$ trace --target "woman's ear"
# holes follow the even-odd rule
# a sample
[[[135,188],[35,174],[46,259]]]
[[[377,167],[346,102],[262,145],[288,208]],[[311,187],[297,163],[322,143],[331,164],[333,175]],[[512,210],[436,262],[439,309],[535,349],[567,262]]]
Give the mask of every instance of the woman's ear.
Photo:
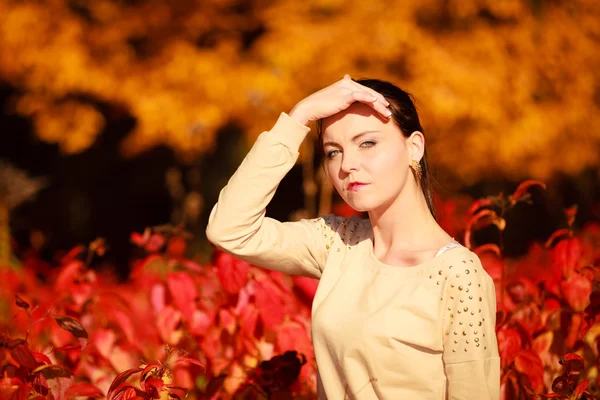
[[[411,135],[407,140],[407,145],[411,159],[411,160],[415,160],[420,162],[424,154],[425,148],[425,139],[423,133],[419,131],[414,131]]]

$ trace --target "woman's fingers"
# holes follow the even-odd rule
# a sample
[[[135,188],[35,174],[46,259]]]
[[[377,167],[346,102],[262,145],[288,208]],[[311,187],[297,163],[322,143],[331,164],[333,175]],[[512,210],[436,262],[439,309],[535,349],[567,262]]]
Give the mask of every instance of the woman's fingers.
[[[389,106],[389,102],[385,98],[385,97],[378,92],[370,88],[360,84],[352,79],[349,74],[345,74],[343,80],[342,78],[343,83],[350,85],[349,89],[354,90],[360,89],[365,91],[371,94],[376,97],[376,99],[386,106]]]
[[[391,114],[390,110],[384,105],[382,104],[376,96],[369,92],[361,90],[359,91],[353,91],[347,95],[347,104],[348,108],[352,103],[357,102],[357,101],[370,106],[377,112],[386,118],[390,118]]]

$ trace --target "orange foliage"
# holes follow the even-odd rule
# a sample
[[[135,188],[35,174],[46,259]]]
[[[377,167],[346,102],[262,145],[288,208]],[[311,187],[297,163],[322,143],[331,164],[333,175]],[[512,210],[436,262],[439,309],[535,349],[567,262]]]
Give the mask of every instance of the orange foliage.
[[[545,179],[555,172],[576,173],[600,161],[596,149],[600,139],[599,69],[600,3],[592,0],[554,1],[437,0],[392,2],[347,0],[278,1],[248,0],[162,2],[157,0],[136,1],[84,0],[14,1],[0,0],[0,77],[25,93],[14,104],[18,113],[32,116],[41,139],[58,143],[65,153],[76,153],[90,146],[104,126],[104,118],[93,103],[97,100],[128,111],[138,122],[122,147],[124,154],[132,155],[159,144],[167,144],[184,156],[192,157],[212,147],[217,129],[230,120],[238,122],[253,136],[268,128],[280,111],[288,111],[296,101],[348,73],[354,76],[373,76],[391,80],[417,94],[433,157],[441,168],[454,171],[463,184],[501,173],[512,179]]]

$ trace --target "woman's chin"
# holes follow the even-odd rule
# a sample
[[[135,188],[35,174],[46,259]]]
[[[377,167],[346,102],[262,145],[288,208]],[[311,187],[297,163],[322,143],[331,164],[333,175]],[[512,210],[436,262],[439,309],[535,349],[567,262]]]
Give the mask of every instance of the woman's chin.
[[[351,202],[346,200],[346,202],[351,208],[357,212],[367,212],[372,208],[367,204],[366,204],[363,202]]]

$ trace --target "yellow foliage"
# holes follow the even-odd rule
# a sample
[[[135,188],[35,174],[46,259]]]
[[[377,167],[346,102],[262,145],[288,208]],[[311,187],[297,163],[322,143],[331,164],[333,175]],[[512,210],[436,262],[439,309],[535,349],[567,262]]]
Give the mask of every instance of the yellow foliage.
[[[41,139],[59,143],[64,152],[71,153],[90,147],[105,124],[102,115],[89,104],[77,104],[73,94],[121,106],[138,120],[135,128],[123,144],[123,154],[132,155],[164,143],[190,159],[211,148],[218,128],[231,120],[241,123],[251,137],[270,127],[280,111],[288,111],[299,99],[348,73],[356,77],[376,77],[391,80],[416,95],[433,161],[440,168],[452,170],[464,184],[500,174],[513,179],[546,179],[555,172],[576,173],[599,162],[600,126],[600,46],[600,3],[593,0],[575,0],[567,2],[531,2],[520,0],[407,0],[402,2],[345,0],[311,0],[243,1],[238,0],[165,2],[156,0],[135,2],[53,0],[45,2],[0,0],[0,77],[27,93],[17,103],[17,112],[32,116]]]

